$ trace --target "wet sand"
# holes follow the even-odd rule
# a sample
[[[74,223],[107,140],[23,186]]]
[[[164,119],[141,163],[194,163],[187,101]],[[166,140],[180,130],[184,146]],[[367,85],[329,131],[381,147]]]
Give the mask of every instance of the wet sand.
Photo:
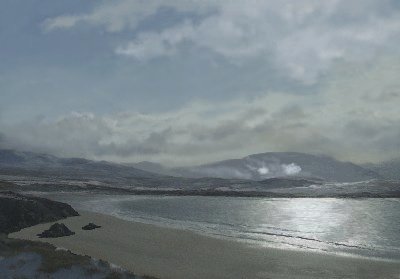
[[[139,274],[165,278],[183,279],[200,278],[294,278],[393,278],[400,279],[400,262],[396,262],[334,255],[319,253],[259,247],[231,240],[208,237],[190,231],[168,228],[135,222],[126,221],[106,215],[86,212],[80,212],[81,216],[60,220],[77,234],[71,236],[52,239],[39,239],[36,235],[49,227],[53,223],[37,225],[9,235],[9,237],[30,240],[36,240],[50,243],[56,246],[68,249],[75,253],[89,256],[107,261]],[[85,231],[80,228],[90,222],[103,227],[92,231]]]

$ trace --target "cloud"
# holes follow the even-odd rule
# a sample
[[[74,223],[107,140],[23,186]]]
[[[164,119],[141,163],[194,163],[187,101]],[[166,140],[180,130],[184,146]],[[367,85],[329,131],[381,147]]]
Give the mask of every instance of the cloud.
[[[189,11],[201,14],[207,12],[212,1],[202,0],[187,1],[185,0],[175,0],[167,2],[160,0],[154,0],[150,1],[140,0],[117,0],[113,1],[106,1],[96,7],[89,13],[83,13],[66,15],[62,15],[46,19],[43,26],[46,31],[54,31],[60,29],[68,29],[84,24],[103,27],[108,32],[119,32],[128,29],[135,29],[140,22],[142,20],[155,14],[161,7],[171,7],[181,12]]]
[[[48,152],[64,156],[74,156],[121,161],[153,160],[174,165],[196,164],[268,151],[294,151],[329,154],[341,159],[361,161],[378,160],[399,156],[400,117],[397,105],[400,101],[399,58],[400,19],[398,6],[394,0],[358,0],[234,1],[176,0],[172,1],[117,0],[97,2],[92,10],[85,12],[79,11],[50,18],[43,23],[44,32],[59,32],[70,30],[65,38],[66,46],[55,52],[60,45],[47,45],[54,38],[48,33],[36,37],[48,48],[38,52],[52,55],[34,56],[34,61],[43,61],[31,67],[36,75],[24,74],[23,68],[17,68],[11,79],[4,78],[4,102],[7,106],[9,123],[17,121],[34,113],[45,114],[44,119],[33,119],[14,125],[0,124],[0,130],[3,135],[1,146]],[[86,44],[76,44],[76,39],[85,37],[90,31],[103,38],[94,41],[81,53]],[[44,73],[57,71],[58,66],[66,70],[46,78],[46,86],[31,86],[30,79],[39,85]],[[68,113],[56,119],[48,117],[71,109],[81,109],[87,113]],[[85,59],[75,68],[68,63],[59,63],[79,57]],[[166,24],[161,15],[166,8],[173,19]],[[29,106],[23,101],[35,94],[37,102]],[[58,59],[60,53],[70,54],[63,60]],[[209,98],[209,102],[193,101],[194,99]],[[133,106],[147,113],[130,111]],[[73,32],[83,27],[77,38]],[[126,112],[114,112],[122,107]],[[105,55],[106,50],[117,54]],[[160,56],[170,58],[157,60]],[[168,107],[170,111],[159,111]],[[260,96],[252,99],[248,96]]]
[[[159,31],[139,31],[131,41],[117,47],[116,53],[128,56],[141,60],[147,60],[162,56],[170,56],[179,53],[179,49],[190,43],[195,52],[202,49],[216,53],[232,63],[242,63],[250,59],[266,59],[274,56],[275,68],[291,78],[307,84],[314,84],[322,74],[326,73],[337,60],[354,61],[370,60],[382,49],[393,47],[399,43],[400,23],[399,11],[392,8],[390,1],[354,1],[350,4],[346,1],[335,0],[323,1],[308,0],[298,1],[262,1],[252,0],[246,2],[222,1],[206,2],[210,10],[216,11],[205,15],[197,22],[186,20],[171,27],[166,27]],[[196,11],[197,4],[191,7],[187,5],[185,11]],[[170,5],[178,9],[183,7],[180,1]]]
[[[257,171],[260,175],[267,175],[269,173],[269,169],[266,167],[265,166],[258,168]]]
[[[327,72],[336,60],[368,60],[385,47],[397,45],[400,31],[400,15],[391,1],[356,0],[351,2],[342,0],[333,0],[321,1],[313,0],[291,1],[264,1],[252,0],[244,2],[228,1],[157,1],[140,1],[120,0],[102,4],[89,13],[77,15],[64,15],[46,20],[45,29],[49,31],[64,28],[71,28],[83,23],[103,27],[109,32],[117,32],[125,30],[134,30],[133,39],[116,47],[115,52],[121,55],[129,56],[143,61],[162,56],[178,55],[181,47],[190,45],[194,52],[204,49],[215,53],[234,63],[241,63],[250,59],[265,59],[273,57],[276,69],[294,79],[309,85],[315,83],[322,73]],[[154,16],[161,7],[169,7],[179,12],[200,15],[195,22],[188,14],[183,20],[172,26],[163,26],[161,21],[158,30],[135,30],[139,23],[150,16]]]
[[[80,24],[96,25],[103,26],[108,32],[117,32],[122,30],[126,27],[135,28],[139,21],[154,13],[161,5],[161,1],[154,1],[134,1],[114,1],[111,3],[105,3],[95,8],[91,13],[83,14],[79,14],[63,15],[45,20],[43,26],[46,31],[53,31],[59,29],[69,29]]]
[[[116,49],[116,53],[123,55],[132,56],[140,60],[146,60],[161,56],[169,56],[177,53],[178,45],[184,42],[189,40],[193,33],[194,32],[193,27],[189,22],[185,22],[185,23],[176,28],[166,30],[160,34],[154,33],[144,33],[140,34],[136,40],[125,45],[126,46],[121,46]]]
[[[218,103],[196,102],[168,112],[140,113],[132,112],[118,113],[102,116],[89,113],[73,113],[54,120],[38,119],[11,126],[2,124],[1,131],[5,135],[4,139],[10,147],[46,152],[64,156],[78,156],[128,162],[146,160],[162,162],[171,165],[188,165],[235,157],[241,157],[254,153],[270,151],[294,151],[329,154],[343,160],[364,161],[376,161],[399,156],[400,118],[398,111],[400,81],[398,77],[400,58],[391,57],[381,57],[372,65],[349,63],[337,65],[335,72],[319,90],[319,94],[295,94],[284,92],[267,92],[262,96],[251,100],[243,98]],[[288,173],[295,173],[300,169],[290,164],[284,167]]]
[[[290,163],[292,164],[282,164],[281,166],[285,175],[295,175],[301,172],[301,167],[294,163]]]

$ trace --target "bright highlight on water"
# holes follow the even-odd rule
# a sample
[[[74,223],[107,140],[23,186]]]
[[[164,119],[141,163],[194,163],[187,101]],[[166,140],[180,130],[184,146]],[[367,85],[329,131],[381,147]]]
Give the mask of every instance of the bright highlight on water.
[[[357,256],[374,257],[400,260],[400,241],[399,237],[400,227],[400,199],[319,199],[309,198],[285,199],[210,197],[162,197],[146,196],[136,197],[102,195],[89,197],[84,194],[52,195],[50,197],[70,203],[76,207],[85,210],[108,214],[124,219],[194,230],[201,233],[251,242],[257,245],[294,249],[301,249],[332,253],[342,253]]]

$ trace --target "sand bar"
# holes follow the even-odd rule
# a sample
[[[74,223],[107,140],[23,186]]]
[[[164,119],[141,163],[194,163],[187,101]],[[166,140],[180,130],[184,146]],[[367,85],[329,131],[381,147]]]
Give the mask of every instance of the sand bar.
[[[38,240],[50,243],[70,250],[75,253],[87,255],[110,262],[139,274],[143,274],[163,278],[185,279],[198,278],[300,278],[400,278],[400,262],[394,262],[299,251],[285,250],[253,246],[245,243],[205,236],[190,231],[167,228],[142,223],[125,221],[114,217],[95,213],[81,212],[81,216],[61,220],[71,229],[77,233],[73,236],[51,239],[39,239],[36,235],[49,227],[49,224],[42,224],[11,234],[10,237],[31,240]],[[84,231],[80,228],[90,222],[103,226],[100,230]]]

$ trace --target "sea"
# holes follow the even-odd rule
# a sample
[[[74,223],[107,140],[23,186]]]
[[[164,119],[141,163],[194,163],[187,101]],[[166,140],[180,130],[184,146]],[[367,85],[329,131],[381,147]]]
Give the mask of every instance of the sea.
[[[400,199],[379,199],[299,198],[260,198],[180,196],[138,196],[79,193],[67,193],[47,194],[46,196],[53,199],[71,204],[75,209],[96,212],[114,216],[121,219],[181,229],[191,230],[198,233],[220,238],[226,238],[255,245],[283,249],[303,250],[344,255],[355,257],[370,257],[388,260],[400,261]]]

